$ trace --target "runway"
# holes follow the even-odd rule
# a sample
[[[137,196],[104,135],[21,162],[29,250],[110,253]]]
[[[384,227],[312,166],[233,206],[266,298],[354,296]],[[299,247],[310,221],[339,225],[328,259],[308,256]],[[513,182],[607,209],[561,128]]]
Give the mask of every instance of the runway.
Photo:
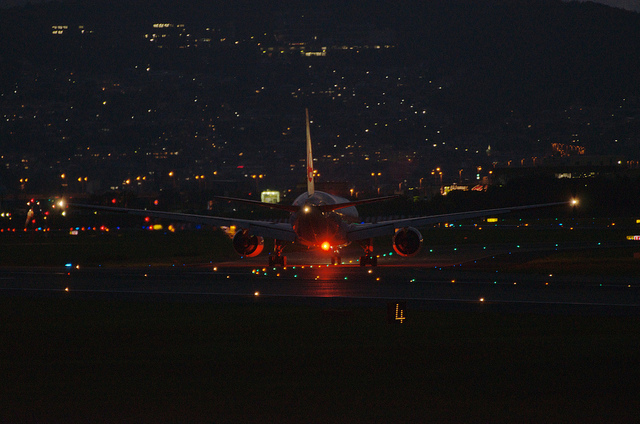
[[[410,309],[506,311],[548,313],[636,314],[640,312],[640,281],[632,278],[598,276],[579,277],[491,272],[468,269],[473,260],[466,257],[471,252],[462,252],[467,262],[461,264],[427,261],[381,260],[381,265],[374,268],[349,264],[349,257],[342,266],[322,265],[313,257],[301,252],[291,258],[296,264],[283,269],[258,266],[265,258],[186,267],[115,269],[100,268],[22,269],[0,269],[0,296],[58,296],[82,298],[114,298],[138,301],[174,301],[222,303],[299,304],[323,307],[385,307],[388,302],[405,301]]]

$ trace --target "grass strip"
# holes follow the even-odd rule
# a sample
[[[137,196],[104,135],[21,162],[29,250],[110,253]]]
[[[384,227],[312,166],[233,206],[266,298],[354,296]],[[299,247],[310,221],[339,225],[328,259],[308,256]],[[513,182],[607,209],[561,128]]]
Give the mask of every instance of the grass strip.
[[[96,300],[0,298],[0,406],[0,422],[368,422],[634,422],[640,403],[640,317],[619,317],[410,311],[405,325],[389,325],[386,320],[386,309],[348,308],[339,311],[297,306]]]

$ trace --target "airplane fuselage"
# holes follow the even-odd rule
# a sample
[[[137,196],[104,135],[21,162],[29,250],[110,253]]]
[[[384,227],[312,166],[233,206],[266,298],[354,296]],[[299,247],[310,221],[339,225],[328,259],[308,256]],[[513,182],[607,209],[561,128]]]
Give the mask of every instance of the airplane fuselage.
[[[352,206],[332,211],[322,211],[320,206],[347,203],[347,199],[316,190],[311,196],[306,193],[301,195],[294,201],[293,205],[299,207],[298,211],[291,214],[290,222],[298,238],[298,242],[304,245],[320,247],[324,250],[334,250],[349,243],[347,239],[347,229],[350,224],[357,221],[358,215],[356,208]]]

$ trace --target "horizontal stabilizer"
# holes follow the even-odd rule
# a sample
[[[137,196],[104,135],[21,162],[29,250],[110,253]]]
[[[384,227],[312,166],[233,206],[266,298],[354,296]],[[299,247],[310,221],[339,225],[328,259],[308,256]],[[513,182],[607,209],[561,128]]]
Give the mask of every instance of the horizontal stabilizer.
[[[400,196],[386,196],[384,197],[380,197],[349,202],[335,204],[325,205],[319,205],[320,210],[324,212],[328,212],[345,208],[370,203],[385,201],[393,199],[396,199]]]
[[[237,198],[218,196],[214,196],[214,198],[219,200],[236,202],[274,209],[282,210],[290,212],[296,212],[299,208],[295,206],[291,205],[285,205],[281,204],[269,203],[247,199]]]

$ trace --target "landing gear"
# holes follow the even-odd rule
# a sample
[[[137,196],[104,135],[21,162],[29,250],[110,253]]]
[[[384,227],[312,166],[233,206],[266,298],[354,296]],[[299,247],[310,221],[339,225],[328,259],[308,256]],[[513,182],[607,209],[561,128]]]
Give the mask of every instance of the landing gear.
[[[377,265],[377,257],[373,255],[366,255],[360,257],[360,266],[363,267],[367,265],[371,265],[372,267],[376,267]]]
[[[287,263],[286,256],[274,255],[270,255],[269,258],[269,267],[276,266],[286,267]]]
[[[360,257],[360,266],[363,267],[370,264],[373,268],[377,266],[377,257],[372,254],[373,250],[372,240],[370,238],[367,242],[362,244],[364,251],[365,255]]]
[[[333,255],[331,259],[331,265],[340,265],[342,264],[342,260],[340,255]]]
[[[269,267],[276,266],[286,267],[287,263],[286,256],[283,256],[282,253],[284,246],[284,242],[279,240],[275,240],[274,247],[274,255],[269,255]]]

